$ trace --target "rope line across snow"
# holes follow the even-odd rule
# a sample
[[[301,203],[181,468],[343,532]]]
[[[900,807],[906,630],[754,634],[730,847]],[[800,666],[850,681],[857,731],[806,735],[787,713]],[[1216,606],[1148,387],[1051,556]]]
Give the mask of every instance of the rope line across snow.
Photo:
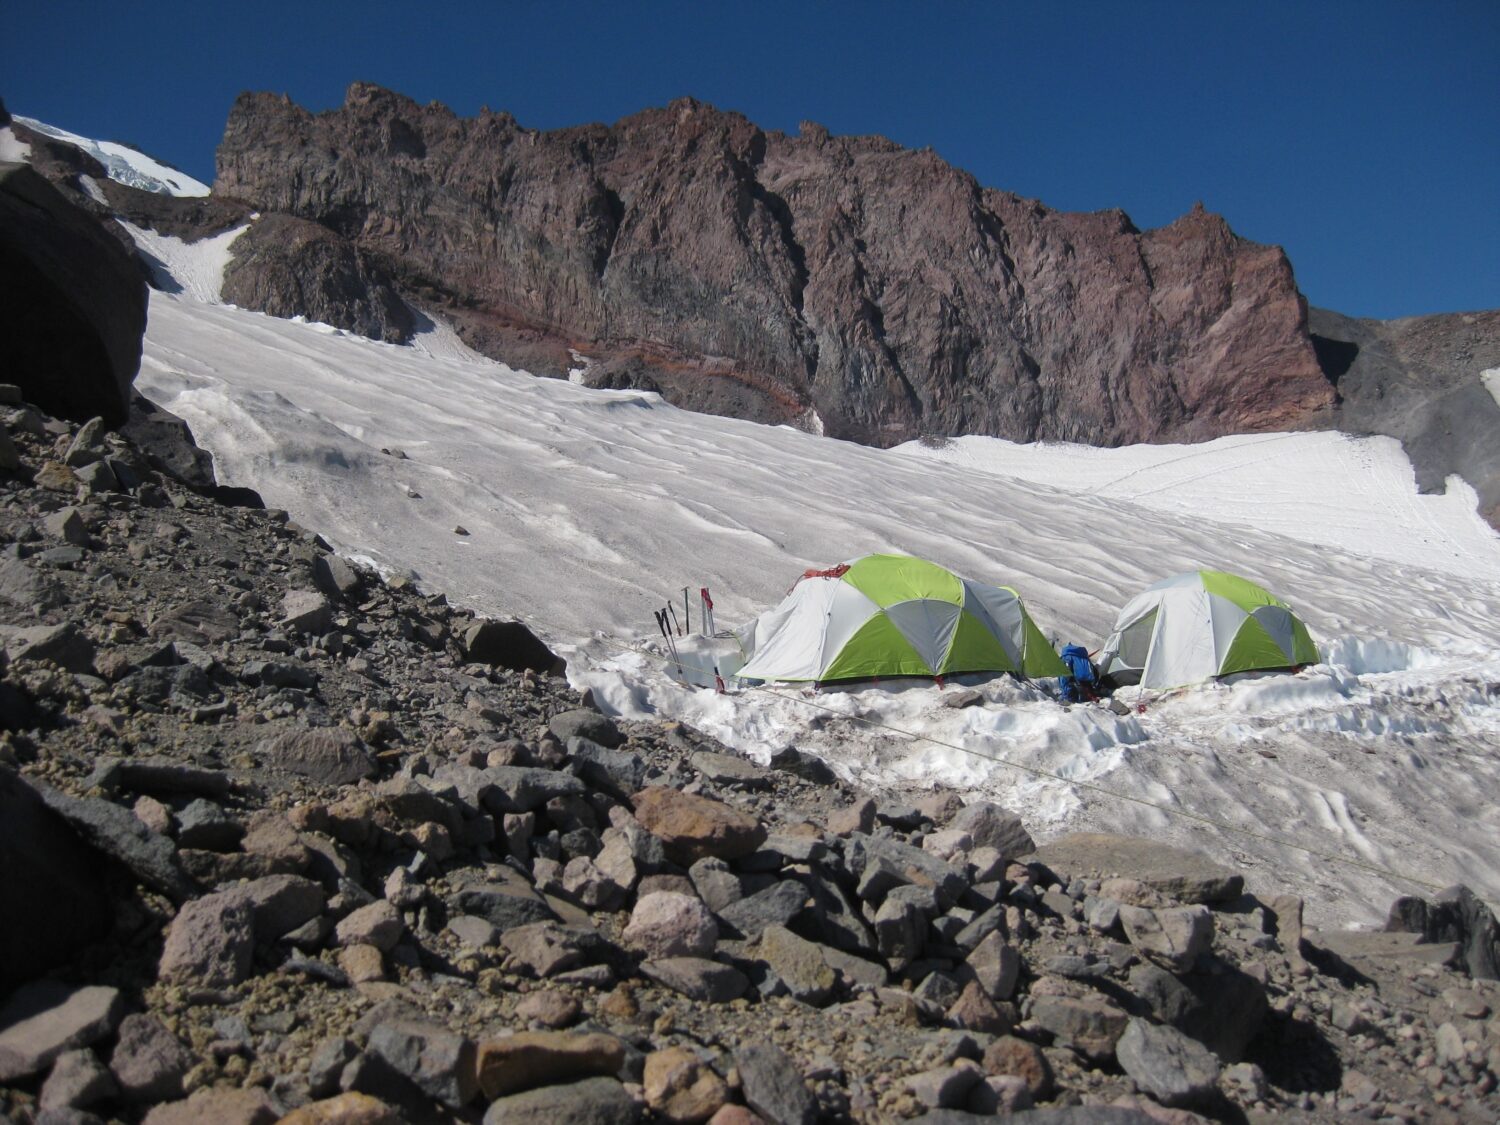
[[[1112,789],[1094,782],[1068,778],[1043,768],[998,757],[926,734],[908,730],[887,722],[850,714],[808,698],[775,690],[765,685],[744,685],[744,691],[767,695],[876,729],[962,753],[990,763],[1091,792],[1103,797],[1130,803],[1217,829],[1223,832],[1299,851],[1315,858],[1360,870],[1389,880],[1403,882],[1430,890],[1442,890],[1445,886],[1367,861],[1320,849],[1283,836],[1237,825],[1188,809],[1168,805]],[[646,656],[665,666],[674,664],[685,676],[688,668],[681,662],[651,651],[601,637],[594,637],[595,642],[617,650]]]

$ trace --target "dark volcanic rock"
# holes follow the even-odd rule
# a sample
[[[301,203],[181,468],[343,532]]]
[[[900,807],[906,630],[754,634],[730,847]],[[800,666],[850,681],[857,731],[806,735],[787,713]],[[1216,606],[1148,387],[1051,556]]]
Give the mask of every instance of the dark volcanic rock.
[[[323,226],[284,215],[269,215],[254,223],[234,241],[231,260],[224,272],[222,295],[227,302],[286,318],[301,315],[376,339],[404,344],[414,327],[413,314],[392,287],[385,273],[360,249]]]
[[[154,465],[192,486],[202,488],[212,487],[216,483],[211,455],[197,446],[186,422],[137,393],[132,392],[128,418],[120,431],[143,450]]]
[[[73,205],[38,173],[25,165],[0,164],[0,353],[7,380],[20,386],[27,399],[54,414],[81,421],[100,415],[112,424],[125,421],[131,385],[139,367],[146,314],[146,284],[131,255],[86,212]]]
[[[1070,215],[980,184],[935,156],[873,137],[836,138],[812,124],[791,138],[687,98],[605,125],[537,133],[498,113],[467,120],[368,84],[355,83],[342,107],[317,116],[273,94],[245,94],[234,104],[218,154],[216,191],[326,226],[390,265],[406,286],[443,297],[465,312],[455,320],[473,342],[505,357],[511,340],[536,354],[538,336],[567,341],[594,360],[594,382],[657,388],[671,402],[705,411],[785,423],[817,415],[828,434],[886,445],[927,433],[991,433],[1019,440],[1052,438],[1103,443],[1191,438],[1294,425],[1334,399],[1308,339],[1304,306],[1282,250],[1246,242],[1200,208],[1161,230],[1139,233],[1121,211]]]
[[[1500,406],[1479,378],[1480,371],[1500,367],[1500,310],[1376,321],[1349,317],[1315,308],[1310,313],[1312,339],[1327,377],[1336,385],[1341,401],[1335,420],[1339,428],[1350,432],[1384,434],[1400,438],[1416,470],[1418,488],[1425,493],[1443,491],[1449,474],[1459,474],[1477,490],[1481,516],[1500,529],[1500,445],[1493,437],[1500,425]]]
[[[108,930],[112,913],[99,872],[96,853],[86,846],[59,816],[50,811],[25,778],[0,767],[0,916],[14,922],[0,926],[0,997],[14,987],[63,962]]]

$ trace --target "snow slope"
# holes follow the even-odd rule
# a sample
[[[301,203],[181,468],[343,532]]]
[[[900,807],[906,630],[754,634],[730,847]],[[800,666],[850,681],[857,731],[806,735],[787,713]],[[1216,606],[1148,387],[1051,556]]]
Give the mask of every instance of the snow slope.
[[[1304,892],[1315,923],[1376,922],[1393,896],[1462,880],[1500,901],[1500,811],[1484,797],[1500,784],[1499,539],[1455,496],[1418,497],[1398,446],[1321,434],[1235,439],[1200,447],[1085,451],[966,440],[946,449],[874,450],[788,429],[680,412],[649,393],[599,391],[529,376],[476,357],[438,326],[407,349],[174,295],[153,293],[140,389],[189,421],[226,483],[251,486],[351,554],[406,573],[481,611],[525,618],[570,656],[570,676],[620,715],[679,717],[760,759],[790,743],[822,755],[844,775],[898,794],[942,782],[1009,803],[1042,840],[1078,828],[1114,829],[1174,840],[1243,866],[1255,887]],[[918,553],[980,580],[1016,586],[1048,636],[1098,645],[1121,603],[1155,578],[1195,566],[1226,567],[1262,582],[1301,610],[1330,662],[1297,674],[1251,677],[1142,700],[1144,708],[1121,717],[1099,706],[1062,708],[1044,685],[976,679],[980,705],[952,709],[928,683],[845,691],[740,688],[725,696],[694,685],[664,661],[651,613],[687,586],[712,588],[720,627],[738,624],[779,599],[801,571],[877,549]],[[204,273],[203,250],[159,240],[152,253],[179,277]],[[686,638],[683,663],[735,667],[732,641]],[[1253,492],[1275,502],[1251,506],[1225,499]],[[1349,497],[1347,520],[1328,492]]]
[[[94,140],[20,115],[13,115],[14,120],[34,131],[74,145],[101,163],[107,170],[109,178],[132,187],[155,193],[187,197],[208,196],[211,190],[208,185],[131,147],[111,142]]]

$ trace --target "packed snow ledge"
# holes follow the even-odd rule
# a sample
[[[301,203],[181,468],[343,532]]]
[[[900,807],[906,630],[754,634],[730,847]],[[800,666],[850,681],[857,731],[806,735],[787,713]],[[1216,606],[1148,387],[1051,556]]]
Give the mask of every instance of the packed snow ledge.
[[[982,438],[880,451],[800,432],[678,411],[650,393],[600,391],[519,373],[471,354],[441,325],[402,348],[219,305],[210,254],[221,262],[229,242],[193,248],[157,238],[149,249],[183,291],[153,294],[139,389],[189,422],[224,483],[253,487],[349,554],[419,581],[483,612],[526,619],[569,657],[570,676],[617,715],[684,720],[761,761],[787,744],[821,755],[843,776],[893,796],[944,783],[1012,806],[1041,841],[1081,828],[1145,835],[1197,848],[1245,870],[1252,890],[1290,887],[1307,897],[1309,920],[1319,925],[1378,923],[1392,897],[1462,880],[1495,903],[1500,895],[1500,716],[1500,540],[1477,516],[1472,492],[1456,480],[1445,495],[1420,496],[1398,442],[1327,433],[1254,435],[1187,447],[1023,446]],[[686,678],[672,667],[652,614],[688,587],[712,589],[719,629],[738,625],[778,601],[801,571],[876,550],[917,554],[984,582],[1016,587],[1048,639],[1099,646],[1128,597],[1160,577],[1201,566],[1240,572],[1287,600],[1310,626],[1327,662],[1298,673],[1252,676],[1136,699],[1124,716],[1098,705],[1062,706],[1049,686],[1000,678],[813,691],[791,686],[711,688],[714,661],[732,662],[732,641],[685,637],[682,660],[703,670]],[[981,697],[969,707],[947,705],[968,686]]]

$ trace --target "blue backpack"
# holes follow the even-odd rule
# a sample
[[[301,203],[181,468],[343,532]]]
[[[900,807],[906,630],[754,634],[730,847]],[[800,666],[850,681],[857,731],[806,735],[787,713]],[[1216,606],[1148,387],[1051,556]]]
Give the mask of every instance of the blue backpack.
[[[1097,698],[1098,677],[1096,669],[1089,657],[1088,651],[1081,645],[1066,645],[1060,655],[1063,662],[1068,669],[1068,673],[1059,677],[1059,690],[1064,701],[1074,703]]]

